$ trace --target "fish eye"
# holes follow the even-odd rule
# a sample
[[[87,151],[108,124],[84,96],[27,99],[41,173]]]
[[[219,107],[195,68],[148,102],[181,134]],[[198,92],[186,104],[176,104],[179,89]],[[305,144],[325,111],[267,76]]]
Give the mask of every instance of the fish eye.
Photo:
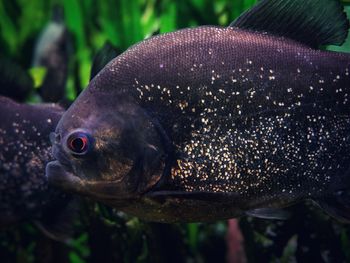
[[[70,150],[73,155],[84,155],[88,153],[92,146],[92,139],[90,135],[86,133],[82,132],[75,132],[70,135],[69,136],[66,143],[67,144],[67,148]]]

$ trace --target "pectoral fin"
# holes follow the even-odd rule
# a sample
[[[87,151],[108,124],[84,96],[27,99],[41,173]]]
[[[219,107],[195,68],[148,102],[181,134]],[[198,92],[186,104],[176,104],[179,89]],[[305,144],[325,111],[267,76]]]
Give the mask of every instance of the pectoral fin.
[[[285,220],[289,218],[290,217],[290,213],[287,211],[282,209],[270,208],[259,208],[251,210],[245,212],[246,215],[249,216],[265,219],[272,219]]]
[[[338,191],[333,194],[321,199],[315,200],[313,200],[317,205],[323,209],[326,213],[335,218],[341,222],[346,223],[350,223],[350,192],[346,191]]]
[[[145,195],[149,197],[156,199],[173,198],[188,199],[204,201],[213,202],[227,203],[231,202],[233,204],[235,203],[238,197],[238,194],[234,193],[219,193],[209,192],[195,191],[191,192],[181,191],[174,191],[168,190],[170,191],[160,191],[150,192]]]

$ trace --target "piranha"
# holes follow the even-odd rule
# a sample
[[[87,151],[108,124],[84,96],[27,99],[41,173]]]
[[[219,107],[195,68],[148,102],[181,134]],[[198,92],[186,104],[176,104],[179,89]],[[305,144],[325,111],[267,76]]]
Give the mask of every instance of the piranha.
[[[5,229],[14,224],[25,221],[34,221],[37,226],[46,234],[50,237],[61,240],[66,238],[70,234],[65,221],[71,218],[73,221],[73,206],[76,202],[68,195],[49,185],[45,173],[45,165],[53,159],[51,149],[51,145],[48,139],[50,134],[55,128],[65,109],[55,104],[44,104],[30,105],[17,103],[8,98],[0,96],[0,203],[0,229]]]
[[[52,137],[54,161],[46,165],[46,173],[50,183],[68,191],[87,196],[143,219],[162,222],[207,221],[249,215],[271,218],[279,217],[278,210],[303,200],[311,199],[332,216],[350,222],[350,100],[350,54],[321,50],[323,46],[331,44],[341,45],[347,37],[349,25],[343,6],[337,0],[262,0],[226,27],[207,26],[185,29],[149,38],[133,46],[107,64],[93,79],[88,86],[61,118]]]

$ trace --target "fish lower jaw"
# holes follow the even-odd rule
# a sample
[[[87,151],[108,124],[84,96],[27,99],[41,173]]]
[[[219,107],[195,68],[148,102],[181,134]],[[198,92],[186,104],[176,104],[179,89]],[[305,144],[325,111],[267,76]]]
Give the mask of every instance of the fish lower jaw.
[[[46,166],[45,174],[48,179],[49,184],[53,185],[67,191],[76,192],[80,192],[84,187],[84,182],[80,178],[76,176],[72,173],[66,171],[59,161],[51,161],[53,162],[49,162]]]

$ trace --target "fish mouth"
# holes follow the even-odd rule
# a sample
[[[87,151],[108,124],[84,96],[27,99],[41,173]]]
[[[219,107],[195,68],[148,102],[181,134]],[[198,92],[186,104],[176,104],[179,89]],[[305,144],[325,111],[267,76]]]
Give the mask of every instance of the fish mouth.
[[[136,199],[135,193],[131,193],[125,192],[125,189],[119,180],[113,181],[93,181],[85,180],[77,176],[73,173],[67,170],[58,160],[49,162],[46,166],[46,176],[48,179],[49,184],[53,185],[65,191],[82,195],[87,196],[97,201],[106,202],[122,203],[126,200]]]
[[[52,161],[47,164],[46,167],[45,173],[49,183],[53,185],[61,188],[67,191],[80,192],[84,186],[84,182],[79,177],[68,171],[65,168],[60,162],[56,160],[57,161]]]

